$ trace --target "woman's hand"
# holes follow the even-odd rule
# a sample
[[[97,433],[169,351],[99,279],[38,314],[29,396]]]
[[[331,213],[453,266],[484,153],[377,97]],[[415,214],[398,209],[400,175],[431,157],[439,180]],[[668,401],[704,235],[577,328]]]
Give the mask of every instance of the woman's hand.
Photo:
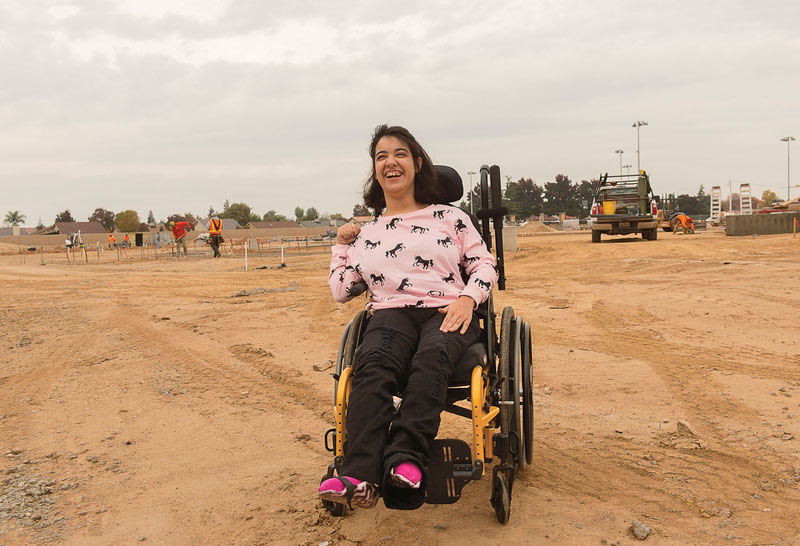
[[[465,334],[471,322],[475,302],[470,296],[460,296],[457,301],[445,307],[439,308],[439,313],[447,313],[440,328],[440,331],[447,332],[452,332],[460,329],[460,334]]]
[[[350,223],[342,225],[338,230],[337,233],[337,244],[350,244],[356,237],[359,234],[361,227],[355,224]]]

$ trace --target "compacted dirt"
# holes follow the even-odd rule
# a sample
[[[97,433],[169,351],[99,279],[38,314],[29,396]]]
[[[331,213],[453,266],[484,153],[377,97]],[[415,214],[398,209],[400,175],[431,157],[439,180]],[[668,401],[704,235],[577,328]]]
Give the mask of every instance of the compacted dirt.
[[[533,325],[535,412],[534,465],[514,484],[510,523],[499,525],[489,504],[490,478],[467,485],[459,503],[400,513],[380,506],[335,518],[323,511],[313,493],[331,457],[322,445],[323,432],[332,425],[332,369],[343,328],[365,301],[335,304],[327,289],[328,254],[288,255],[283,269],[273,257],[250,256],[249,265],[270,267],[245,271],[242,257],[143,260],[134,250],[125,260],[67,264],[64,255],[27,257],[9,253],[0,259],[0,544],[134,545],[391,544],[638,544],[630,529],[633,519],[648,527],[650,544],[800,544],[800,291],[800,240],[787,235],[734,238],[713,231],[684,236],[661,233],[657,242],[615,237],[593,245],[587,232],[569,234],[539,232],[518,239],[519,250],[506,254],[507,291],[496,293],[497,312],[508,304]],[[446,414],[441,435],[468,439],[469,422]],[[240,297],[236,292],[264,288]]]

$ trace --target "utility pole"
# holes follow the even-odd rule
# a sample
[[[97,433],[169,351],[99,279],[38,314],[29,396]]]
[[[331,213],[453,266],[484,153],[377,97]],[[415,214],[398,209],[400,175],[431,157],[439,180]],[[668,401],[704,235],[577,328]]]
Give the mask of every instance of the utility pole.
[[[797,140],[792,136],[788,136],[781,139],[780,140],[787,143],[787,201],[791,199],[790,190],[790,147],[791,141]]]
[[[622,154],[625,152],[621,149],[618,149],[614,151],[616,152],[614,153],[619,154],[620,176],[622,176]]]
[[[642,126],[646,126],[649,124],[644,121],[637,121],[631,126],[637,128],[637,174],[641,174],[640,155],[640,145],[639,128]]]
[[[472,176],[476,174],[474,171],[470,171],[466,174],[468,174],[470,182],[469,193],[470,213],[474,215],[473,199],[473,195]]]

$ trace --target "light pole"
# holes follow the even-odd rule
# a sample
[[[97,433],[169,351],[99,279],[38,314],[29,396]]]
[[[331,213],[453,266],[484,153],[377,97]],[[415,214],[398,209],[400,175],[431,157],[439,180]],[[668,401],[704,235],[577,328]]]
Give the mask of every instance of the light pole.
[[[470,213],[474,215],[473,199],[473,195],[472,176],[476,174],[474,171],[470,171],[467,173],[470,179],[469,197],[470,207]]]
[[[633,166],[629,164],[625,164],[627,165],[623,165],[623,169],[624,167],[627,171],[628,176],[629,174],[629,169]]]
[[[636,128],[637,130],[637,174],[641,173],[640,160],[640,149],[639,128],[642,126],[646,126],[649,124],[644,121],[637,121],[631,126]]]
[[[797,140],[792,136],[788,136],[781,139],[780,140],[787,143],[787,201],[791,199],[790,192],[790,145],[791,141]]]
[[[614,153],[619,154],[620,175],[621,177],[622,175],[622,154],[625,152],[621,149],[618,149],[614,151],[616,152]]]

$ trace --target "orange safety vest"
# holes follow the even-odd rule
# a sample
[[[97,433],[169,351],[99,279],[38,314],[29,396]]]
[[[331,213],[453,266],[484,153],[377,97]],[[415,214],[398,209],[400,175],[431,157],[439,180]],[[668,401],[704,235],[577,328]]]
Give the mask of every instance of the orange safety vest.
[[[115,242],[115,239],[113,235],[109,235],[109,243],[113,243],[112,244]]]
[[[212,235],[219,235],[221,232],[222,224],[222,220],[220,219],[217,220],[211,219],[209,225],[209,233]]]

